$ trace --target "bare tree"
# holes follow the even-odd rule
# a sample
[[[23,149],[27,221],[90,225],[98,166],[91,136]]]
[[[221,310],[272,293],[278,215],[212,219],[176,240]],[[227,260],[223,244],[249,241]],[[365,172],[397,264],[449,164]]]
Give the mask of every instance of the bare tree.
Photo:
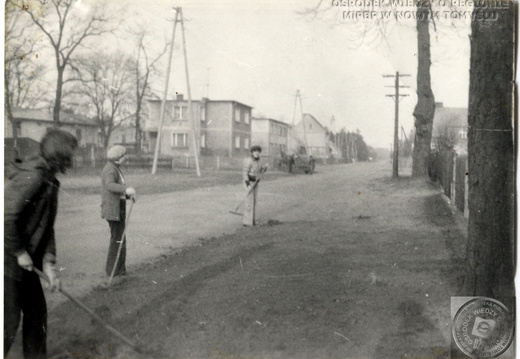
[[[417,1],[417,19],[418,53],[417,91],[418,100],[413,113],[415,120],[415,135],[413,153],[412,177],[428,177],[428,166],[431,148],[431,142],[433,126],[433,119],[435,111],[435,101],[433,92],[431,88],[431,79],[430,72],[431,62],[430,39],[429,29],[432,10],[431,3],[424,4],[422,1]]]
[[[469,198],[469,221],[467,254],[469,266],[466,278],[464,295],[470,295],[500,297],[514,296],[515,252],[515,239],[514,235],[515,219],[514,191],[515,187],[514,162],[513,102],[515,47],[514,39],[515,29],[515,6],[513,2],[496,2],[489,0],[475,3],[474,16],[472,23],[470,73],[468,148]],[[485,11],[495,11],[498,17],[495,21],[484,21]]]
[[[41,90],[42,77],[45,71],[44,67],[35,63],[32,59],[37,56],[37,42],[38,38],[35,35],[35,29],[30,26],[31,24],[24,20],[23,13],[10,1],[6,1],[5,26],[4,87],[4,104],[7,117],[13,126],[13,138],[18,137],[17,128],[13,118],[12,109],[19,107],[30,107],[34,106],[44,98],[45,92]]]
[[[93,6],[89,8],[85,5],[75,0],[54,0],[38,2],[34,1],[12,0],[20,10],[28,14],[33,22],[48,39],[54,52],[57,72],[55,102],[54,100],[53,118],[55,126],[60,126],[60,112],[63,93],[63,87],[67,79],[65,79],[65,71],[75,51],[89,38],[102,35],[111,32],[119,25],[114,23],[114,12],[108,11],[106,0],[95,2]]]
[[[143,106],[144,97],[151,92],[149,83],[150,79],[150,75],[157,72],[157,63],[166,52],[168,44],[166,43],[161,52],[153,56],[149,54],[150,50],[148,44],[150,35],[143,25],[137,32],[133,32],[132,35],[136,41],[136,52],[133,64],[133,68],[135,79],[135,147],[136,153],[140,153],[142,145],[141,117]]]
[[[87,110],[87,114],[95,118],[103,141],[103,147],[107,149],[113,131],[124,123],[130,121],[134,114],[133,110],[134,102],[133,94],[135,90],[132,78],[133,68],[132,60],[126,55],[119,52],[110,54],[98,52],[88,55],[71,62],[76,77],[72,78],[79,84],[71,94],[77,97],[79,102],[83,101],[83,105]]]

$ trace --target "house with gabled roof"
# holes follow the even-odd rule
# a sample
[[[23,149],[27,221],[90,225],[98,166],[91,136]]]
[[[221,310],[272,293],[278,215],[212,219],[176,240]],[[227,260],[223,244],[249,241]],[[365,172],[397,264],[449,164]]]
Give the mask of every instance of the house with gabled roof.
[[[329,132],[315,117],[310,114],[303,114],[302,120],[292,127],[289,138],[289,147],[292,153],[299,153],[301,148],[304,147],[307,149],[307,154],[316,158],[327,159],[332,155],[336,157],[340,154],[334,143],[330,139]]]

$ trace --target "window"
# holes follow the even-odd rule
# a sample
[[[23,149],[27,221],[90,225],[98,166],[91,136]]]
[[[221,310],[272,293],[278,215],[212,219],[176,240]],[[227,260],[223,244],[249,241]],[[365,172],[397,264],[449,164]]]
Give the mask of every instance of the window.
[[[240,149],[240,136],[236,135],[238,136],[235,136],[235,149]]]
[[[245,118],[245,123],[248,124],[250,123],[250,114],[249,112],[245,112],[244,114]]]
[[[206,121],[206,117],[205,108],[206,107],[202,106],[200,108],[200,120],[202,121]]]
[[[186,147],[189,145],[187,144],[188,134],[186,133],[172,133],[171,142],[171,146],[174,147]]]
[[[205,148],[206,146],[206,139],[205,134],[202,134],[200,137],[200,146],[201,148]]]
[[[235,110],[235,122],[241,123],[240,122],[240,110],[241,109],[237,108]]]
[[[250,147],[249,142],[249,138],[246,137],[244,140],[244,148],[247,149]]]
[[[181,119],[181,107],[179,106],[175,106],[174,109],[174,119]]]
[[[188,107],[186,106],[181,106],[181,116],[180,118],[184,120],[188,120]]]

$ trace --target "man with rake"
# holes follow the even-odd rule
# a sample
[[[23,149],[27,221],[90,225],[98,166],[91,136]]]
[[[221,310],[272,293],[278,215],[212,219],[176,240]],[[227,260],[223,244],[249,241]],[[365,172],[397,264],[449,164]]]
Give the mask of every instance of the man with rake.
[[[107,153],[107,163],[103,169],[101,174],[102,188],[102,193],[101,216],[108,221],[111,235],[110,238],[109,250],[106,263],[106,274],[110,278],[126,274],[126,240],[123,236],[125,231],[126,211],[126,200],[129,199],[135,200],[136,192],[134,188],[128,186],[119,166],[124,163],[126,154],[126,147],[119,145],[115,145],[110,148]]]
[[[251,156],[244,160],[243,177],[246,192],[245,207],[243,217],[243,226],[254,226],[256,223],[255,219],[256,203],[258,187],[258,183],[261,177],[268,167],[267,165],[261,165],[260,160],[260,155],[262,148],[257,145],[251,146]]]

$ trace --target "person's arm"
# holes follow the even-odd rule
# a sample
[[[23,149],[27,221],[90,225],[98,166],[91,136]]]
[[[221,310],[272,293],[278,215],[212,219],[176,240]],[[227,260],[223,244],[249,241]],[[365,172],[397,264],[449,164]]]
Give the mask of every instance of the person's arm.
[[[250,158],[246,158],[244,161],[243,170],[243,179],[247,186],[249,186],[250,185],[249,174],[252,164],[252,162]]]

